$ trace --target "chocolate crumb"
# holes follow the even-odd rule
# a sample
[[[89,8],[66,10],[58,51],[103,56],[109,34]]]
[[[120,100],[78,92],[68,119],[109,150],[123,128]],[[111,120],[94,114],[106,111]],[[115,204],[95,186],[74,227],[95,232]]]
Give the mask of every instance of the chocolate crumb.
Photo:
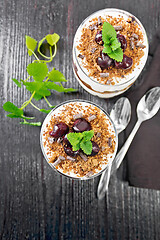
[[[130,46],[131,50],[135,49],[134,48],[134,42],[132,38],[131,37]]]
[[[131,20],[132,18],[132,22],[136,21],[136,20],[132,15]]]
[[[110,136],[108,139],[108,146],[111,147],[112,147],[112,138]]]
[[[136,45],[136,47],[145,48],[145,45],[144,45],[140,42],[139,41]]]
[[[91,51],[91,53],[93,53],[98,49],[96,48],[92,48]]]
[[[64,157],[60,155],[58,158],[61,160],[65,160],[65,157]]]
[[[88,120],[89,122],[95,119],[96,119],[96,115],[92,115],[88,117]]]
[[[61,161],[61,160],[58,156],[57,160],[53,163],[53,166],[57,166]]]
[[[137,34],[133,33],[132,36],[134,39],[138,40],[138,38],[139,38]]]
[[[124,28],[120,25],[118,26],[114,26],[114,28],[116,31],[120,31]]]
[[[69,156],[67,156],[67,159],[71,161],[75,161],[77,160]]]
[[[96,137],[99,137],[97,138],[101,137],[101,133],[99,132],[97,132],[96,135]]]
[[[109,77],[109,73],[100,73],[100,77],[105,78],[105,77]]]
[[[80,157],[85,161],[87,161],[88,160],[87,156],[82,153],[80,153]]]
[[[98,25],[102,25],[102,20],[100,15],[98,18]]]
[[[97,28],[96,24],[92,24],[94,25],[90,25],[89,28],[91,31],[96,30],[94,29],[98,29]]]
[[[77,56],[82,59],[84,59],[84,55],[80,54]]]
[[[60,137],[57,139],[57,143],[62,143],[63,139],[64,138]]]
[[[82,118],[83,116],[83,114],[82,113],[78,113],[78,114],[73,115],[73,119],[75,120],[79,118]]]

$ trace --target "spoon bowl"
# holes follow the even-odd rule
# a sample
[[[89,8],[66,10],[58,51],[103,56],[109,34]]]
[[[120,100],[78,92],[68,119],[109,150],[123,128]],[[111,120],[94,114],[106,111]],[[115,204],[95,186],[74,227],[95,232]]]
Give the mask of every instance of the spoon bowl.
[[[131,116],[131,105],[129,101],[126,97],[121,97],[123,98],[118,99],[114,106],[113,107],[111,111],[110,116],[115,125],[118,134],[124,130],[128,124],[130,120]]]
[[[158,111],[160,107],[160,87],[155,87],[150,90],[142,97],[137,106],[137,113],[138,119],[142,121],[152,118]]]

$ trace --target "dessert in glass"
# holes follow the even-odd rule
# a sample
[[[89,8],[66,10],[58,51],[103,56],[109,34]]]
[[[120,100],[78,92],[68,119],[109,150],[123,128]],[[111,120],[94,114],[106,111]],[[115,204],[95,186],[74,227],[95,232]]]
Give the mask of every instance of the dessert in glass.
[[[59,105],[50,112],[46,117],[41,128],[40,139],[42,151],[46,160],[54,170],[68,177],[83,180],[89,179],[97,176],[107,169],[114,159],[117,149],[118,142],[117,133],[114,124],[107,113],[100,107],[95,104],[85,100],[70,100],[72,101],[67,101]],[[71,142],[71,137],[73,138]],[[77,144],[75,149],[75,144]]]
[[[110,98],[125,92],[135,82],[145,65],[148,55],[148,39],[144,28],[139,20],[133,15],[123,10],[115,9],[107,9],[101,10],[94,13],[85,19],[78,28],[75,35],[73,45],[73,70],[76,78],[84,89],[93,95],[103,98]],[[102,35],[103,31],[103,26],[106,22],[113,26],[117,34],[117,38],[121,46],[123,53],[123,59],[121,62],[117,61],[113,58],[109,57],[107,53],[104,53],[104,44]]]

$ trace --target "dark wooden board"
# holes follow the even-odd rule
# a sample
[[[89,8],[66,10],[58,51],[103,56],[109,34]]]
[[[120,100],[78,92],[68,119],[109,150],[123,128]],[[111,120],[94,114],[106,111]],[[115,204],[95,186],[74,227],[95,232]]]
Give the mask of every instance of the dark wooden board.
[[[56,93],[48,98],[53,105],[69,99],[80,98],[87,99],[95,102],[109,111],[117,98],[105,100],[90,95],[81,88],[73,75],[72,66],[72,45],[75,32],[80,23],[89,15],[95,11],[109,7],[114,7],[126,10],[132,13],[140,19],[146,29],[150,42],[160,23],[160,0],[141,0],[103,1],[87,0],[83,1],[65,0],[46,1],[38,0],[2,0],[0,9],[0,106],[0,202],[0,239],[6,240],[15,239],[68,239],[79,240],[84,239],[89,240],[98,239],[120,240],[137,239],[160,240],[160,191],[129,187],[122,177],[125,167],[125,162],[119,171],[111,179],[109,190],[104,200],[98,201],[96,191],[99,178],[88,181],[74,181],[59,175],[52,170],[42,157],[39,141],[40,128],[19,125],[17,120],[8,119],[2,108],[2,104],[6,101],[12,101],[19,106],[29,97],[29,93],[24,89],[18,89],[11,79],[12,77],[25,79],[26,75],[25,68],[30,61],[25,45],[25,35],[27,34],[39,40],[48,33],[57,32],[61,37],[58,47],[58,54],[51,65],[62,71],[68,80],[67,86],[78,88],[80,92],[73,94],[62,94]],[[37,113],[30,105],[26,110],[37,116],[38,120],[43,120],[46,115]],[[131,89],[140,84],[144,73],[144,70],[139,79]],[[120,137],[120,145],[127,137],[123,132]],[[47,107],[43,100],[38,103],[39,107]]]

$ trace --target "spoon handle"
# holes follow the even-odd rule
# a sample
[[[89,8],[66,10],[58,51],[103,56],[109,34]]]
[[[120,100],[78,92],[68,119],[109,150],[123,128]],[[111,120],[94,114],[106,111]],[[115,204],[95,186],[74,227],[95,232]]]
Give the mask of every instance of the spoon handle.
[[[121,149],[118,153],[113,162],[113,164],[110,164],[107,170],[103,172],[101,177],[100,180],[98,187],[97,192],[98,199],[102,199],[105,195],[105,194],[108,189],[109,184],[110,176],[116,169],[118,169],[125,156],[132,141],[142,122],[143,121],[138,120],[135,125],[133,129],[125,143]]]
[[[112,169],[112,173],[117,169],[118,169],[123,160],[134,137],[140,126],[142,122],[141,120],[138,120],[135,125],[125,143],[121,149],[116,156],[114,160]]]
[[[102,173],[99,184],[98,183],[97,195],[98,199],[100,199],[104,198],[106,191],[108,188],[109,181],[111,173],[112,168],[112,164],[111,163],[108,167],[108,169]]]

